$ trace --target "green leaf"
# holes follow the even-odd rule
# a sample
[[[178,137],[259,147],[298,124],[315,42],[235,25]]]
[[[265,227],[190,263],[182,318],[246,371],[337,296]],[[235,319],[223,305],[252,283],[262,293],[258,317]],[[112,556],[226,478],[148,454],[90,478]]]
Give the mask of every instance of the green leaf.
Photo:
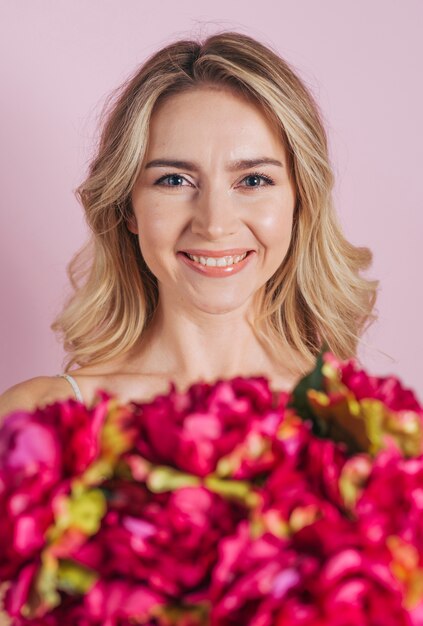
[[[89,591],[98,578],[98,574],[86,567],[70,560],[62,560],[59,562],[58,575],[58,588],[70,593],[85,594]]]
[[[182,472],[174,468],[166,466],[155,466],[150,472],[147,479],[147,485],[150,491],[154,493],[162,493],[176,490],[181,488],[193,486],[194,487],[201,485],[201,480],[196,476]]]
[[[248,507],[257,505],[258,496],[255,492],[251,483],[244,480],[232,480],[222,479],[215,475],[211,474],[204,478],[204,485],[211,491],[225,498],[238,500],[244,503]]]
[[[324,391],[324,376],[322,371],[323,365],[323,354],[329,350],[326,342],[317,357],[314,369],[300,380],[292,392],[291,400],[288,405],[289,408],[293,408],[302,419],[312,421],[314,435],[325,436],[327,432],[327,424],[315,414],[309,402],[307,393],[310,388],[319,391]]]

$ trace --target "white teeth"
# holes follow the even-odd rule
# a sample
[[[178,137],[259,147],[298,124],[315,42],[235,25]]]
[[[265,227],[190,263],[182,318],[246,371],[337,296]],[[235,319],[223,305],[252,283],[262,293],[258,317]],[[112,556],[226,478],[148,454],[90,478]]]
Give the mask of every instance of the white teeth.
[[[202,264],[203,265],[212,267],[216,266],[220,267],[235,264],[241,261],[247,256],[247,252],[241,255],[221,257],[207,257],[191,255],[188,252],[187,254],[191,259]]]

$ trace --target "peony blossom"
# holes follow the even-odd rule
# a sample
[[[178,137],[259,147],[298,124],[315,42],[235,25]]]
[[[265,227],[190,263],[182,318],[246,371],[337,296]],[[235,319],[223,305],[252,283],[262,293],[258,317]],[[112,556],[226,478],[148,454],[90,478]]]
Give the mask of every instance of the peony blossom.
[[[403,603],[403,586],[390,571],[391,555],[385,548],[377,549],[363,541],[354,523],[340,518],[336,521],[321,519],[302,528],[289,540],[281,540],[266,534],[255,540],[250,536],[247,525],[240,528],[236,538],[225,541],[222,545],[221,558],[214,572],[211,589],[212,602],[211,626],[227,626],[237,623],[246,626],[287,626],[293,624],[304,626],[328,625],[351,626],[358,624],[365,626],[412,626],[411,618]]]
[[[6,611],[16,626],[129,626],[135,622],[147,626],[353,626],[423,626],[423,414],[415,396],[395,379],[371,377],[352,361],[341,363],[329,352],[317,361],[316,369],[290,393],[273,394],[265,377],[224,379],[213,384],[195,383],[184,393],[177,393],[173,382],[169,392],[144,403],[123,404],[102,390],[92,408],[73,401],[58,402],[30,413],[20,411],[8,416],[0,428],[0,507],[7,513],[0,518],[0,575]]]
[[[139,433],[136,445],[137,452],[144,458],[156,464],[167,464],[198,476],[205,476],[215,471],[218,461],[244,441],[254,421],[262,421],[273,412],[273,397],[267,380],[263,378],[246,379],[239,377],[229,381],[219,381],[213,385],[202,383],[195,384],[185,393],[177,393],[173,384],[169,394],[159,396],[151,402],[136,405],[136,416]]]
[[[113,577],[124,579],[128,577],[147,585],[158,593],[166,595],[168,599],[179,599],[193,597],[197,599],[205,598],[208,578],[217,560],[219,542],[225,537],[232,534],[245,513],[243,507],[222,498],[203,487],[184,487],[168,493],[152,494],[145,488],[133,485],[129,489],[123,484],[114,484],[113,489],[120,496],[114,501],[110,501],[109,510],[97,535],[75,552],[71,557],[76,561],[98,572],[106,579]]]

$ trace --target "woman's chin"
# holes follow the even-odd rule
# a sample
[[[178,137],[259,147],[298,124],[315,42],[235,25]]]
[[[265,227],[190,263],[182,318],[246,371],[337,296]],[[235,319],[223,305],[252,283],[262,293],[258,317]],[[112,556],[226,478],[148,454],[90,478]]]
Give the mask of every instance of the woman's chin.
[[[246,298],[242,298],[240,293],[228,294],[229,297],[224,298],[225,294],[222,292],[214,297],[210,294],[204,294],[203,298],[197,291],[194,297],[191,297],[187,306],[187,310],[192,311],[197,310],[212,315],[228,314],[232,312],[239,312],[247,306],[247,302],[251,298],[251,294],[246,294]]]

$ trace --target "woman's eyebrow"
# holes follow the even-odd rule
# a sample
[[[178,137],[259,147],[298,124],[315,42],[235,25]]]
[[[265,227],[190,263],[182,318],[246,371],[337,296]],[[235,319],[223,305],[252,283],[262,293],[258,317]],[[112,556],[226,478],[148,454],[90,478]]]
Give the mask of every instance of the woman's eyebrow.
[[[276,159],[265,157],[259,157],[261,158],[245,159],[241,159],[227,163],[226,168],[227,170],[232,172],[250,168],[262,165],[274,165],[283,167],[282,162]],[[155,159],[150,161],[145,165],[145,169],[156,167],[172,167],[198,172],[201,168],[196,163],[184,160],[170,159]]]

